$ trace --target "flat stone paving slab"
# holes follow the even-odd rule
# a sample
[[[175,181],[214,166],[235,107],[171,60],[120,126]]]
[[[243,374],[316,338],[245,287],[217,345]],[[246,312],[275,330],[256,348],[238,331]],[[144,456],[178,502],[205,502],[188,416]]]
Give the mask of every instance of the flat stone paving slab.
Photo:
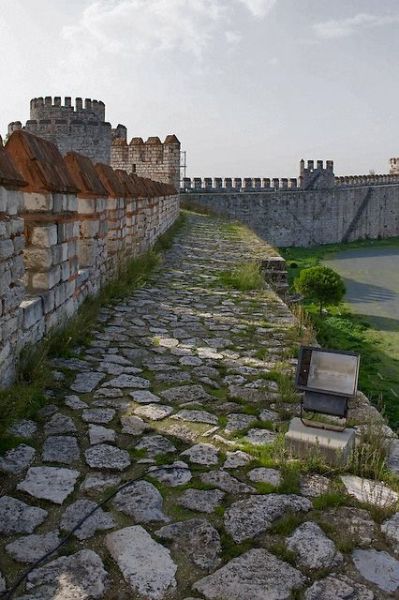
[[[122,471],[129,467],[131,463],[130,455],[127,451],[108,444],[99,444],[88,448],[85,452],[85,458],[87,463],[91,468],[98,469],[106,469]]]
[[[88,409],[83,410],[81,416],[84,421],[89,423],[100,424],[106,424],[110,422],[114,418],[115,414],[115,410],[108,408],[94,408]]]
[[[74,395],[70,395],[66,397],[65,398],[64,402],[66,406],[76,411],[81,410],[85,408],[88,408],[88,404],[80,399],[78,396]]]
[[[195,511],[208,513],[212,513],[221,503],[225,495],[225,493],[220,490],[208,490],[188,489],[179,497],[177,501],[180,506]]]
[[[120,482],[122,478],[118,475],[111,475],[100,473],[96,473],[88,474],[82,484],[80,488],[84,492],[89,495],[92,494],[96,494],[96,492],[101,492],[107,489],[107,488],[117,486]]]
[[[251,470],[248,474],[250,481],[255,482],[268,483],[276,487],[280,486],[281,480],[281,474],[279,470],[271,468],[260,467]]]
[[[95,534],[97,530],[105,530],[112,529],[116,524],[111,513],[107,513],[94,502],[86,499],[79,499],[64,510],[60,524],[60,528],[68,532],[73,530],[83,518],[90,514],[84,522],[73,534],[77,539],[82,540],[90,538]]]
[[[161,420],[171,415],[174,409],[171,406],[158,404],[151,404],[151,403],[143,406],[139,406],[134,410],[135,414],[141,417],[151,420]]]
[[[72,390],[78,393],[89,393],[93,391],[101,381],[105,378],[105,374],[100,372],[81,372],[83,373],[78,373],[71,387]]]
[[[206,570],[213,570],[219,565],[220,561],[221,545],[219,533],[206,519],[191,519],[162,527],[155,533],[160,539],[173,541],[172,549],[174,548],[188,556],[192,563],[199,568]]]
[[[306,512],[312,509],[312,504],[308,499],[295,495],[268,494],[266,495],[254,495],[234,503],[226,510],[224,518],[224,525],[226,530],[233,538],[235,542],[240,543],[245,540],[252,539],[259,534],[268,530],[275,520],[279,519],[287,513]]]
[[[147,390],[138,390],[136,391],[130,392],[130,396],[132,397],[135,402],[142,404],[149,404],[156,403],[160,402],[160,397]]]
[[[210,444],[201,443],[195,445],[184,451],[179,455],[184,459],[189,460],[190,462],[206,466],[214,465],[218,463],[219,457],[219,451],[214,446]]]
[[[105,383],[105,385],[109,387],[124,389],[127,388],[134,389],[146,389],[150,388],[150,382],[144,378],[131,375],[123,374]]]
[[[42,459],[45,462],[54,462],[67,464],[71,464],[79,460],[80,452],[76,437],[72,436],[50,436],[46,438],[43,446]]]
[[[341,479],[345,487],[348,494],[353,496],[361,502],[373,504],[377,506],[384,507],[392,506],[398,502],[399,498],[399,494],[387,486],[380,482],[378,482],[352,475],[342,475]]]
[[[171,404],[181,404],[185,402],[200,402],[209,400],[211,398],[205,390],[201,385],[186,385],[184,386],[174,387],[160,392],[160,396],[164,399]]]
[[[242,494],[253,493],[256,489],[233,477],[230,473],[222,470],[217,471],[211,471],[204,473],[200,476],[202,482],[220,489],[221,490],[233,494]]]
[[[308,521],[299,526],[286,541],[288,549],[294,552],[297,557],[297,564],[301,567],[311,570],[329,569],[330,570],[342,563],[343,559],[342,554],[338,552],[336,547],[333,541],[327,537],[320,527],[314,522]]]
[[[333,576],[329,576],[324,579],[317,581],[306,591],[304,596],[305,600],[374,600],[375,598],[374,593],[365,586],[354,581],[347,577],[343,576],[337,577]]]
[[[89,427],[89,432],[88,430],[89,436],[90,444],[93,445],[111,442],[111,443],[115,442],[116,438],[116,432],[112,429],[104,427],[100,425],[90,424]]]
[[[77,600],[90,599],[97,600],[104,596],[108,576],[100,557],[92,550],[85,549],[69,556],[63,556],[43,566],[33,570],[28,576],[28,584],[29,592],[27,596],[23,596],[26,600],[36,594],[34,597],[41,600]]]
[[[34,534],[18,538],[17,540],[6,545],[5,548],[6,552],[16,561],[24,563],[33,563],[39,558],[57,547],[60,541],[59,533],[58,530],[44,534]]]
[[[5,535],[17,533],[32,533],[40,524],[44,522],[48,515],[47,511],[41,508],[31,506],[15,498],[3,495],[0,499],[0,532]]]
[[[116,509],[133,518],[136,523],[146,523],[160,521],[168,522],[170,519],[163,513],[163,499],[161,494],[153,484],[143,480],[134,482],[118,492],[112,502],[113,505]]]
[[[201,594],[208,600],[289,600],[292,596],[292,591],[301,588],[305,582],[305,578],[300,571],[263,549],[253,549],[232,560],[213,574],[198,581],[193,585],[193,589]]]
[[[182,420],[184,421],[205,423],[213,425],[217,424],[218,420],[217,416],[210,413],[206,411],[194,410],[181,410],[173,416],[173,418]]]
[[[144,420],[139,417],[135,415],[123,415],[120,419],[122,427],[122,433],[124,433],[135,436],[141,435],[148,427]]]
[[[72,418],[66,415],[59,413],[55,413],[51,418],[45,425],[44,428],[45,435],[57,435],[67,433],[76,433],[76,426]]]
[[[107,535],[105,539],[105,544],[112,557],[118,565],[124,578],[138,597],[143,600],[161,600],[166,597],[169,592],[173,592],[176,587],[175,575],[177,570],[177,566],[172,559],[169,550],[152,539],[141,525],[125,528]]]
[[[155,466],[148,468],[148,474],[162,483],[172,487],[176,487],[188,483],[192,478],[191,472],[187,464],[182,461],[175,461],[174,463],[166,465]]]
[[[144,435],[136,445],[135,448],[139,450],[147,450],[147,457],[154,457],[160,454],[167,454],[172,453],[176,451],[176,447],[166,438],[160,435]]]
[[[30,467],[24,480],[17,485],[17,489],[25,492],[36,498],[48,500],[57,504],[62,504],[67,497],[73,492],[77,480],[80,475],[79,471],[58,467]]]
[[[18,475],[24,472],[32,462],[36,453],[35,449],[24,444],[20,444],[20,445],[12,449],[5,453],[4,457],[0,457],[0,471],[14,475]]]
[[[374,549],[355,549],[352,554],[352,559],[357,569],[364,579],[376,585],[382,590],[389,593],[393,593],[399,591],[399,561],[394,558],[385,551],[378,551]]]
[[[29,438],[33,437],[37,430],[37,425],[34,421],[25,419],[13,424],[9,429],[9,432],[14,435],[23,438]]]

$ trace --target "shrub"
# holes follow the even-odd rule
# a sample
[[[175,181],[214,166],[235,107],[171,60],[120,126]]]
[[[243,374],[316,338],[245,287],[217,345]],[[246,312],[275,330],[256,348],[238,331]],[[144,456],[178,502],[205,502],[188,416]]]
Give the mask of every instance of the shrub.
[[[345,293],[345,286],[340,275],[330,268],[325,266],[316,266],[302,270],[298,278],[295,279],[294,286],[296,291],[304,295],[306,299],[319,303],[320,316],[322,314],[322,310],[325,305],[337,305],[342,299]]]

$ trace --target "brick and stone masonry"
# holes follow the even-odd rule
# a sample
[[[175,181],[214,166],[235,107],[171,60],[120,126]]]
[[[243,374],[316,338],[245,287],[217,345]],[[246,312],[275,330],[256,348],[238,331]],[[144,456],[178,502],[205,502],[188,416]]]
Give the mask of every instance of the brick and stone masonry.
[[[140,138],[134,137],[128,145],[127,138],[127,128],[120,124],[114,130],[110,123],[105,120],[105,104],[101,101],[89,99],[76,98],[73,106],[71,97],[65,97],[63,105],[61,97],[46,97],[33,98],[30,103],[30,118],[23,127],[20,120],[8,125],[8,136],[21,128],[55,144],[63,156],[72,151],[85,155],[95,162],[99,162],[152,180],[174,185],[178,189],[180,176],[180,143],[175,135],[168,135],[163,144],[158,137],[151,137],[145,142]]]
[[[115,277],[128,259],[141,254],[152,247],[158,236],[172,225],[179,213],[179,195],[173,186],[130,175],[124,171],[115,171],[108,165],[100,164],[94,165],[90,159],[72,151],[64,159],[54,144],[20,129],[11,135],[5,147],[0,146],[0,384],[7,385],[13,380],[17,354],[25,344],[38,342],[50,329],[61,325],[76,312],[79,305],[88,294],[95,294],[110,278]]]
[[[309,160],[306,164],[301,160],[299,178],[243,178],[225,178],[224,183],[222,178],[187,178],[183,179],[182,202],[189,207],[203,208],[245,223],[264,239],[276,246],[312,246],[321,244],[338,243],[362,239],[375,239],[399,236],[399,172],[388,174],[338,177],[334,175],[333,161]]]

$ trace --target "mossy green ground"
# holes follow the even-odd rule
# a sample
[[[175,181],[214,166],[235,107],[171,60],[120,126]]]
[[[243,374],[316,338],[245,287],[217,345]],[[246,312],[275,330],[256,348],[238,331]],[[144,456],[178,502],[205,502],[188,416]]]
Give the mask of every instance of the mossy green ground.
[[[359,387],[379,408],[383,407],[390,424],[394,429],[399,428],[399,305],[396,309],[398,314],[387,316],[395,311],[395,295],[399,293],[399,284],[396,273],[390,268],[378,268],[378,278],[385,278],[386,288],[372,283],[375,279],[377,273],[371,267],[371,257],[382,255],[389,257],[389,266],[395,263],[399,248],[399,237],[386,240],[366,240],[345,244],[328,245],[311,248],[283,248],[279,250],[287,262],[289,281],[291,285],[302,269],[321,264],[326,264],[334,268],[343,275],[349,292],[346,298],[350,300],[357,296],[359,303],[350,304],[346,302],[336,307],[329,308],[328,315],[321,319],[317,314],[317,308],[313,303],[305,302],[305,306],[312,317],[320,344],[326,347],[358,352],[361,356]],[[359,259],[363,253],[363,270]]]

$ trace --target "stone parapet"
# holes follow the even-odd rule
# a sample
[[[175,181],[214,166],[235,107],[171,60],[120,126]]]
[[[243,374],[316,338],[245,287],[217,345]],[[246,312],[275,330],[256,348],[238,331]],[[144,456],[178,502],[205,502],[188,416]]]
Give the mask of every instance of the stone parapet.
[[[157,137],[149,137],[145,143],[141,137],[134,137],[128,144],[126,130],[123,126],[119,125],[113,132],[113,137],[111,151],[111,159],[110,163],[113,168],[126,170],[130,174],[132,173],[142,177],[146,177],[156,181],[171,184],[178,190],[180,177],[180,143],[175,135],[168,135],[163,142]]]
[[[53,328],[62,325],[73,315],[84,298],[91,294],[96,294],[107,281],[115,276],[127,261],[151,248],[159,235],[168,229],[179,214],[179,196],[173,186],[132,175],[103,164],[94,165],[88,157],[72,152],[63,157],[55,145],[24,130],[18,130],[11,135],[5,147],[0,147],[0,386],[8,385],[13,379],[17,354],[25,344],[37,342]]]

